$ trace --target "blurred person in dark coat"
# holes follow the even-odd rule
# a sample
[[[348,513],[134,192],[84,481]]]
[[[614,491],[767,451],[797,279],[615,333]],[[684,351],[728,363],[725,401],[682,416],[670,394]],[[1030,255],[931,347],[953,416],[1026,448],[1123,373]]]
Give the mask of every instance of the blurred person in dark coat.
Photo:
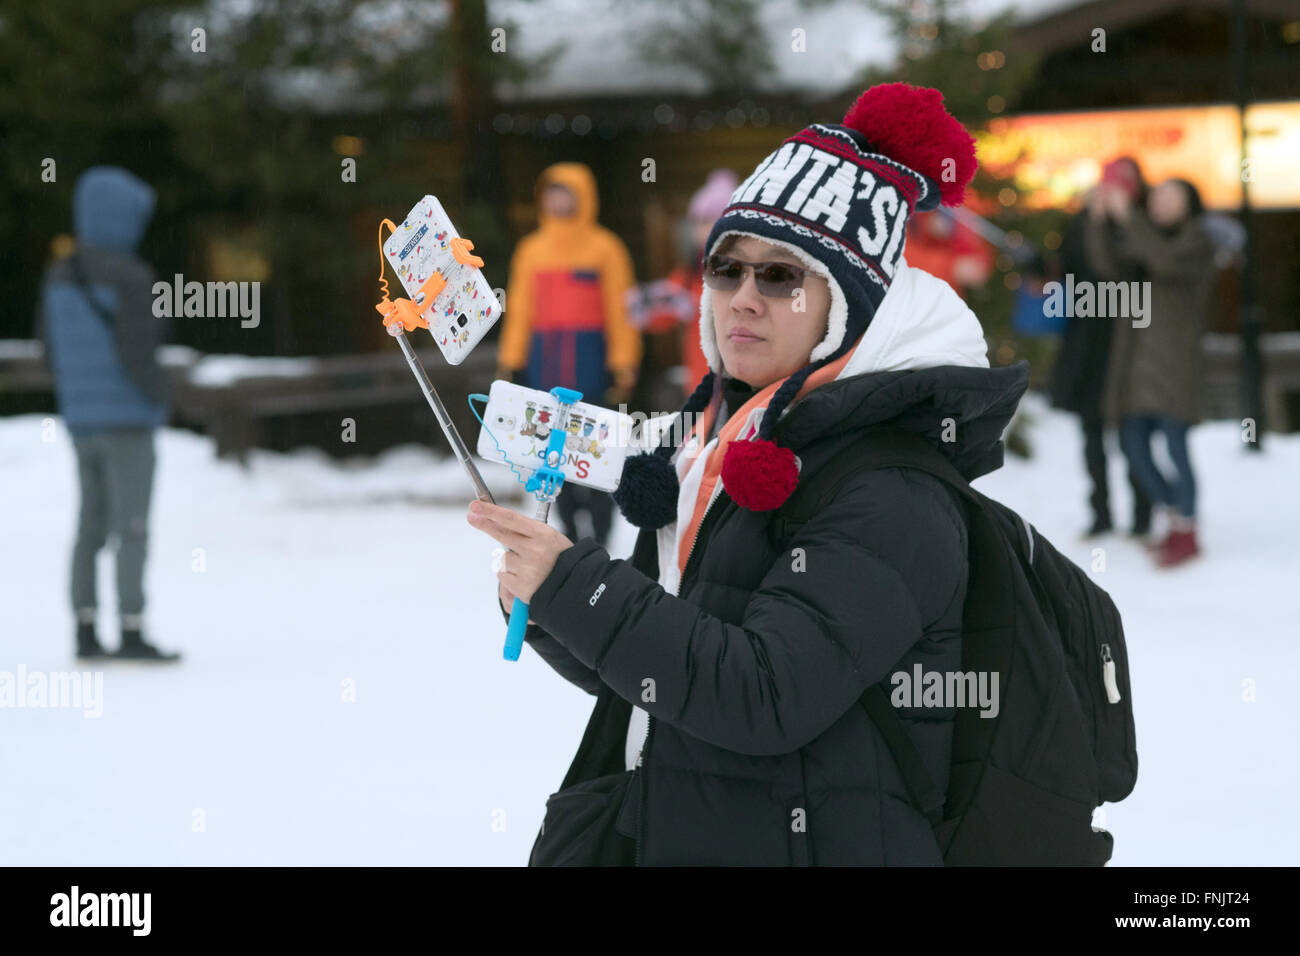
[[[1051,388],[1053,405],[1079,415],[1084,439],[1084,457],[1092,486],[1089,502],[1094,516],[1086,537],[1104,534],[1113,530],[1105,445],[1103,398],[1114,323],[1106,319],[1068,316]],[[1097,282],[1101,277],[1086,248],[1085,235],[1090,211],[1086,206],[1068,225],[1061,244],[1062,273],[1073,275],[1075,282]],[[1134,203],[1145,204],[1148,189],[1136,160],[1124,156],[1105,165],[1101,183],[1124,191]],[[1133,494],[1131,534],[1141,536],[1150,533],[1152,503],[1131,466],[1127,474]],[[1136,263],[1110,264],[1118,273],[1111,278],[1140,279],[1140,268]],[[1097,205],[1104,220],[1098,228],[1112,243],[1119,226]],[[1101,192],[1095,188],[1089,195],[1090,204],[1099,205]]]

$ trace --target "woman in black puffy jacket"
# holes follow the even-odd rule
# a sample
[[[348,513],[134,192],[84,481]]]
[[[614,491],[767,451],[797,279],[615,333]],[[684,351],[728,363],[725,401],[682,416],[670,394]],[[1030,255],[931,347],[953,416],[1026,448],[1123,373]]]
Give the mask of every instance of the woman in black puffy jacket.
[[[920,674],[960,670],[962,612],[968,576],[965,522],[955,496],[940,481],[917,471],[889,467],[849,474],[786,539],[778,533],[782,505],[847,442],[872,440],[867,430],[889,425],[932,441],[968,480],[1001,465],[1001,434],[1027,384],[1027,366],[990,369],[980,323],[949,286],[903,261],[902,238],[908,214],[958,202],[975,169],[973,143],[934,91],[891,84],[866,90],[840,124],[814,124],[788,139],[739,186],[708,238],[699,335],[710,369],[684,408],[686,441],[673,446],[674,429],[651,430],[650,451],[629,457],[615,499],[626,518],[641,529],[631,561],[614,559],[590,538],[572,542],[552,528],[505,508],[474,502],[468,520],[508,547],[499,577],[503,612],[517,595],[530,604],[527,643],[564,677],[615,705],[599,709],[595,736],[626,735],[625,765],[635,771],[617,826],[640,864],[942,864],[936,839],[860,699],[873,684],[885,687],[938,788],[947,787],[954,708],[907,690]]]

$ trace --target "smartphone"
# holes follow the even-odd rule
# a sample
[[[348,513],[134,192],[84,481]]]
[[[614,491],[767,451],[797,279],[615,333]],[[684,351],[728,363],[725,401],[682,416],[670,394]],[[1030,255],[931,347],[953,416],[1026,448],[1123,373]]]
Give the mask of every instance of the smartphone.
[[[427,194],[412,209],[383,245],[383,251],[406,291],[407,297],[413,297],[436,269],[448,284],[422,315],[429,322],[429,330],[449,364],[459,365],[501,316],[501,308],[490,285],[477,267],[458,262],[452,253],[450,240],[460,237],[438,199]]]
[[[479,456],[487,461],[503,464],[510,463],[521,469],[535,470],[543,464],[553,429],[559,426],[559,403],[550,393],[496,380],[491,386],[476,449]],[[632,448],[633,419],[628,415],[582,402],[569,405],[563,459],[559,467],[568,482],[610,492],[618,487],[624,460]]]

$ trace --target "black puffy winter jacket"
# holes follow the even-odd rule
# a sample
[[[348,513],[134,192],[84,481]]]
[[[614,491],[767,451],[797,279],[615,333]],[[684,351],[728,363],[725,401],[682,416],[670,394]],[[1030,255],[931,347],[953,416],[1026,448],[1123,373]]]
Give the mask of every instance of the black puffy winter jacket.
[[[557,672],[593,694],[605,684],[652,715],[636,780],[638,863],[685,865],[941,865],[942,861],[929,824],[914,806],[884,740],[858,702],[865,689],[899,672],[960,670],[960,627],[968,575],[965,526],[952,492],[926,474],[886,468],[850,477],[819,513],[785,542],[773,541],[772,515],[743,510],[722,491],[705,516],[675,597],[659,585],[654,531],[641,531],[632,561],[615,559],[588,537],[565,550],[531,601],[527,641]],[[799,455],[803,477],[822,465],[836,442],[848,433],[887,423],[926,436],[970,479],[1001,466],[1001,435],[1028,381],[1028,366],[997,369],[952,366],[859,375],[827,383],[793,404],[776,426],[774,439]],[[942,789],[947,783],[954,712],[937,708],[899,709],[933,778]],[[654,701],[643,700],[644,680],[653,679]],[[792,553],[803,548],[802,567]]]

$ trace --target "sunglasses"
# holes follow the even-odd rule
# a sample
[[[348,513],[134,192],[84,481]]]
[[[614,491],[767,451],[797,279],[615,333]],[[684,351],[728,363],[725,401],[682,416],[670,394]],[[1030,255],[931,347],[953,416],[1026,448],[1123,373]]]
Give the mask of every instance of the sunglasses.
[[[756,288],[761,296],[776,298],[788,298],[802,285],[804,277],[812,270],[802,269],[784,262],[748,262],[717,253],[706,257],[702,280],[712,289],[725,292],[735,291],[742,284],[746,268],[753,270]]]

